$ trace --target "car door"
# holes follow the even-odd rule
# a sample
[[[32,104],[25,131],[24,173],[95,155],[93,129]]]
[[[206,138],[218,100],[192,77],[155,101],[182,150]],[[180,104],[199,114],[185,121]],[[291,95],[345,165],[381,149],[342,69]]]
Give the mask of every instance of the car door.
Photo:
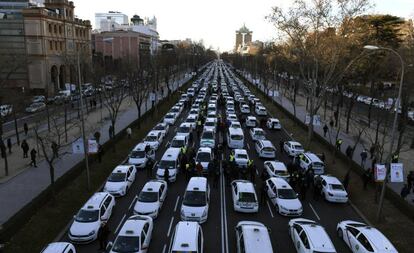
[[[360,247],[359,243],[358,242],[357,237],[360,231],[353,227],[347,226],[346,229],[346,237],[344,237],[345,242],[347,243],[352,252],[360,252],[362,251],[358,251]]]
[[[109,218],[109,212],[107,212],[107,210],[105,206],[106,205],[102,205],[100,209],[100,216],[101,222],[106,222]]]
[[[114,205],[112,202],[114,201],[114,197],[113,197],[110,195],[108,195],[108,196],[104,202],[104,205],[108,213],[108,215],[107,220],[111,216],[113,207]]]
[[[131,174],[130,177],[130,181],[131,179],[130,185],[135,181],[136,175],[136,170],[135,166],[131,166],[129,169]]]
[[[159,198],[160,208],[162,207],[165,197],[165,185],[163,184],[161,184],[159,191]]]
[[[143,234],[145,234],[145,239],[143,240],[141,239],[142,242],[141,245],[143,252],[146,252],[150,244],[152,232],[152,228],[149,223],[146,223],[143,228],[142,233]],[[144,250],[145,248],[145,251]]]
[[[244,253],[245,251],[244,241],[243,234],[241,228],[242,227],[238,227],[236,230],[237,242],[237,253]]]
[[[297,252],[301,252],[299,251],[300,245],[300,238],[299,236],[300,234],[303,230],[300,225],[296,224],[293,224],[292,228],[291,226],[291,236],[293,243],[294,244],[297,251]]]
[[[322,193],[320,194],[325,195],[328,185],[326,181],[323,179],[321,180],[322,188]]]
[[[268,180],[267,183],[267,194],[272,203],[275,204],[276,193],[275,192],[275,187],[272,181],[270,180]]]
[[[374,252],[373,248],[371,244],[364,234],[362,233],[361,233],[357,236],[357,240],[359,244],[355,246],[355,249],[357,249],[353,252],[364,253]]]
[[[235,205],[237,200],[238,200],[237,189],[237,185],[234,181],[232,184],[232,189],[233,201]]]
[[[308,238],[305,231],[304,230],[300,233],[299,237],[299,241],[297,243],[298,252],[300,253],[304,253],[309,252],[310,248],[310,246]]]

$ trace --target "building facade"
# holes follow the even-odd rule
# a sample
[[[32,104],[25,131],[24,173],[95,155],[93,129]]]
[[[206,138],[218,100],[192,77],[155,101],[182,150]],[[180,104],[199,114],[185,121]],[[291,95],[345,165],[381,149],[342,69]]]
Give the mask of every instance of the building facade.
[[[82,64],[87,64],[91,62],[91,26],[90,21],[86,21],[76,18],[74,12],[75,7],[73,2],[65,0],[46,0],[44,3],[45,7],[28,8],[23,10],[25,31],[26,49],[28,65],[28,72],[29,88],[42,91],[48,94],[53,94],[60,90],[67,89],[70,83],[77,83],[77,59],[79,55]]]
[[[129,23],[128,17],[127,15],[120,12],[110,11],[107,13],[95,13],[95,25],[94,29],[98,32],[102,32],[113,31],[117,29],[122,25],[128,25]]]
[[[236,31],[236,40],[234,52],[243,54],[248,51],[248,47],[249,45],[252,41],[252,34],[253,32],[248,29],[244,24],[240,29]]]

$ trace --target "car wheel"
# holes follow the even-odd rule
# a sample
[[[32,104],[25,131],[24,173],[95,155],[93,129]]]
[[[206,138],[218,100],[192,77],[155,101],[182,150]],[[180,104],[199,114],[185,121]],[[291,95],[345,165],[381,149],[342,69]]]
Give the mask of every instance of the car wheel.
[[[279,206],[277,205],[275,205],[275,209],[278,214],[279,212]]]
[[[343,230],[340,228],[338,228],[337,233],[338,237],[342,239],[343,237]]]

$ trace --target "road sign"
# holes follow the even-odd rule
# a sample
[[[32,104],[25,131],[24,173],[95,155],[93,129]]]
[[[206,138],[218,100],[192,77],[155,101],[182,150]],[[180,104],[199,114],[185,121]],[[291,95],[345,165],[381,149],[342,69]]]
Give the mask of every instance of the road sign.
[[[375,164],[374,174],[376,183],[377,182],[381,182],[385,180],[386,174],[386,168],[384,164]]]
[[[75,154],[82,154],[84,153],[84,149],[83,140],[81,139],[80,139],[76,140],[76,141],[72,143],[72,152]]]
[[[156,96],[154,92],[151,92],[150,95],[150,99],[151,101],[155,101],[156,100]]]
[[[96,140],[92,139],[88,140],[88,154],[94,154],[98,153],[98,144]]]
[[[321,126],[321,120],[320,115],[314,115],[313,118],[313,125],[316,126]],[[308,125],[309,125],[310,121],[310,117],[311,118],[309,114],[307,114],[305,120],[305,124]]]
[[[404,182],[403,165],[402,163],[391,163],[391,168],[390,173],[391,179],[390,177],[391,182],[400,182],[398,183]]]

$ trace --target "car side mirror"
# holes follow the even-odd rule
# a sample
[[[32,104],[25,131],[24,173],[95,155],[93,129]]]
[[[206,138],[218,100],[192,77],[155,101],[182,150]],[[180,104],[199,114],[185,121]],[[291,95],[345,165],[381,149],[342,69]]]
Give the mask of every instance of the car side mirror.
[[[76,217],[76,215],[73,215],[73,219],[77,218]]]
[[[106,249],[108,251],[112,248],[113,244],[113,242],[111,241],[109,242],[108,243]]]

